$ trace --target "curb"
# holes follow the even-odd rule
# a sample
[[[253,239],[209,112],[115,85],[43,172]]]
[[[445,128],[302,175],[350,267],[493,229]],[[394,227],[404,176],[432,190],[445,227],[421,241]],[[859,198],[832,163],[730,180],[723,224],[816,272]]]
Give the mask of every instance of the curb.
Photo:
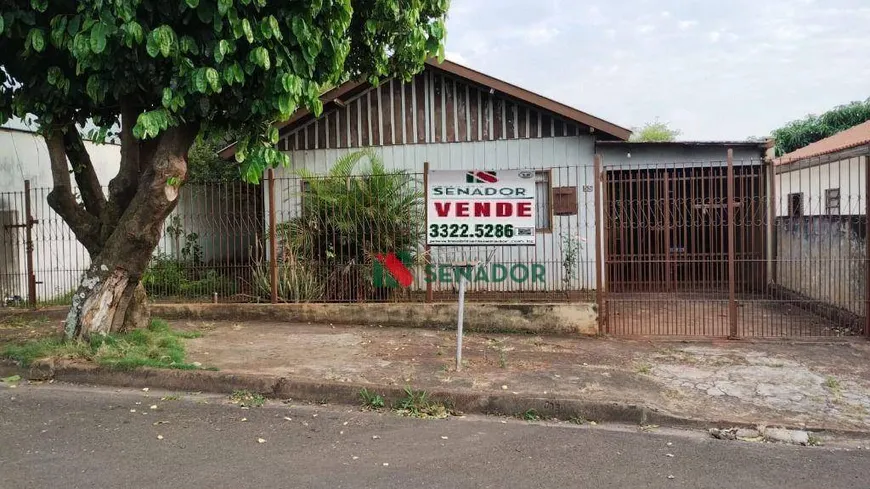
[[[406,396],[404,387],[320,381],[310,379],[197,370],[180,370],[145,368],[128,371],[113,370],[93,365],[73,362],[37,362],[28,369],[6,361],[0,361],[0,377],[19,375],[26,380],[39,381],[52,380],[69,383],[131,388],[157,388],[176,391],[228,394],[238,390],[245,390],[276,399],[291,399],[310,402],[351,405],[359,405],[359,391],[364,388],[375,391],[391,405]],[[757,424],[724,420],[706,420],[677,416],[655,408],[633,403],[588,401],[574,398],[538,397],[477,392],[457,389],[449,390],[427,390],[430,399],[448,404],[459,412],[470,414],[517,416],[531,410],[543,418],[566,420],[577,418],[598,422],[632,424],[641,426],[654,425],[688,429],[731,428],[755,428]],[[783,426],[783,428],[860,439],[870,439],[870,431],[844,430],[821,427],[805,427]]]

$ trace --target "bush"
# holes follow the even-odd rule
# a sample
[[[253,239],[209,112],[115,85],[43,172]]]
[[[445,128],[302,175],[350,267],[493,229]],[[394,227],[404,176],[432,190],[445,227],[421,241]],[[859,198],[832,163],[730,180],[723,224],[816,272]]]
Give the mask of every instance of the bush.
[[[142,278],[142,283],[149,295],[160,297],[169,297],[173,296],[184,297],[210,296],[217,291],[222,295],[234,295],[237,287],[234,281],[219,274],[217,270],[208,268],[194,267],[191,263],[177,260],[165,254],[160,254],[154,258]]]
[[[278,266],[278,296],[281,301],[298,303],[303,302],[310,302],[320,300],[324,294],[324,283],[319,274],[311,265],[300,263],[294,257],[290,260],[286,254],[283,260]],[[259,296],[271,297],[271,273],[269,261],[259,261],[253,268],[253,274],[254,287]]]
[[[421,243],[423,227],[422,195],[407,172],[387,172],[383,161],[372,151],[366,150],[348,154],[336,161],[327,175],[317,175],[303,169],[298,172],[305,185],[300,216],[279,225],[275,231],[281,244],[280,262],[291,269],[306,264],[302,269],[290,272],[289,282],[314,282],[316,288],[323,287],[326,300],[354,301],[362,297],[381,298],[383,292],[373,288],[371,271],[374,258],[377,254],[391,252],[407,252],[413,255]],[[368,160],[368,166],[357,171],[357,167],[364,158]]]

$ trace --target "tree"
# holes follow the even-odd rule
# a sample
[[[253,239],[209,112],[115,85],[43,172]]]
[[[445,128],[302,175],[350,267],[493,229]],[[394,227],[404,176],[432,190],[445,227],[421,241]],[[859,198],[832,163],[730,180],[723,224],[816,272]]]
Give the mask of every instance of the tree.
[[[629,141],[636,142],[670,142],[675,140],[681,134],[681,130],[671,129],[667,122],[661,122],[658,118],[653,122],[649,122],[640,128],[634,128]]]
[[[776,142],[776,151],[778,156],[786,154],[864,122],[870,120],[870,98],[861,103],[857,101],[835,107],[819,116],[815,115],[809,115],[802,119],[793,121],[776,130],[772,134]]]
[[[243,131],[236,156],[242,178],[256,184],[265,168],[287,163],[288,157],[275,149],[279,134],[272,122],[287,120],[299,106],[321,114],[320,88],[347,78],[377,80],[396,75],[408,80],[434,53],[443,56],[444,20],[450,0],[77,0],[0,0],[0,124],[13,116],[34,116],[47,142],[54,184],[47,200],[89,252],[92,262],[75,294],[65,324],[65,336],[81,338],[146,324],[145,293],[139,282],[159,239],[162,223],[177,204],[179,192],[188,175],[188,151],[196,138],[235,129]],[[121,143],[121,168],[104,195],[78,128],[96,124],[98,137],[118,137]],[[72,191],[71,173],[79,189],[80,201]]]

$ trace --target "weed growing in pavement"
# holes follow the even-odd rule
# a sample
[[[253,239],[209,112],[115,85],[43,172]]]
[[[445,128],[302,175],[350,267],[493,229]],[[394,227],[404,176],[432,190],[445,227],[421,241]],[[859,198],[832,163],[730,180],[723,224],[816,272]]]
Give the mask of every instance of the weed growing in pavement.
[[[18,345],[7,345],[0,353],[0,357],[12,359],[24,366],[30,366],[34,361],[49,358],[83,360],[95,362],[99,365],[120,370],[129,370],[139,367],[147,367],[181,369],[199,369],[196,365],[185,362],[185,350],[181,339],[198,337],[202,333],[194,332],[181,332],[172,330],[165,321],[154,319],[147,328],[133,330],[127,333],[116,333],[105,335],[95,335],[88,341],[65,341],[55,338],[37,340]]]
[[[385,406],[385,402],[384,398],[380,395],[365,388],[360,390],[359,395],[361,399],[363,407],[369,409],[375,409],[375,410],[383,408]]]
[[[262,407],[265,403],[265,397],[258,393],[252,393],[246,390],[235,390],[230,397],[230,401],[243,407]]]
[[[398,414],[411,417],[430,419],[441,419],[446,418],[454,413],[450,406],[442,402],[432,401],[429,397],[428,393],[424,391],[415,391],[409,387],[404,388],[405,396],[396,403],[395,410]]]
[[[572,424],[578,425],[582,425],[586,423],[587,421],[586,419],[580,416],[574,416],[570,418],[569,418],[568,422]]]
[[[521,414],[522,420],[529,421],[539,421],[542,419],[538,412],[534,409],[530,409]]]
[[[647,364],[642,364],[637,367],[637,373],[646,375],[650,373],[652,369],[651,365]]]
[[[810,433],[808,435],[808,440],[807,445],[810,446],[822,446],[823,444],[823,440],[818,436],[814,434]]]

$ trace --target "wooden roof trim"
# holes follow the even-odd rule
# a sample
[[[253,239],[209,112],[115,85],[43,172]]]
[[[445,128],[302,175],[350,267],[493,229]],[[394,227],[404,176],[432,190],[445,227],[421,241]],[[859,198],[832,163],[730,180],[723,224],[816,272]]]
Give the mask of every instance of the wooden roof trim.
[[[535,93],[461,65],[447,60],[440,63],[433,59],[429,59],[426,63],[428,65],[493,89],[527,103],[544,109],[618,138],[622,140],[627,140],[631,134],[630,130],[614,124]]]
[[[535,106],[615,137],[623,141],[628,140],[631,134],[630,130],[596,117],[589,114],[543,96],[453,62],[446,60],[440,63],[435,58],[425,61],[427,65],[494,90],[531,105]],[[321,100],[326,104],[345,95],[368,83],[364,81],[349,81],[333,89],[321,96]],[[276,127],[281,129],[295,123],[312,114],[305,108],[299,110],[287,121],[276,123]],[[220,158],[229,158],[235,155],[235,143],[219,151]]]
[[[324,105],[333,101],[341,98],[359,87],[367,83],[363,81],[349,81],[327,92],[320,97]],[[298,109],[288,120],[282,122],[278,122],[273,125],[279,130],[296,122],[311,114],[307,108]],[[222,149],[218,152],[218,156],[223,159],[227,159],[235,156],[236,144],[235,142]]]

